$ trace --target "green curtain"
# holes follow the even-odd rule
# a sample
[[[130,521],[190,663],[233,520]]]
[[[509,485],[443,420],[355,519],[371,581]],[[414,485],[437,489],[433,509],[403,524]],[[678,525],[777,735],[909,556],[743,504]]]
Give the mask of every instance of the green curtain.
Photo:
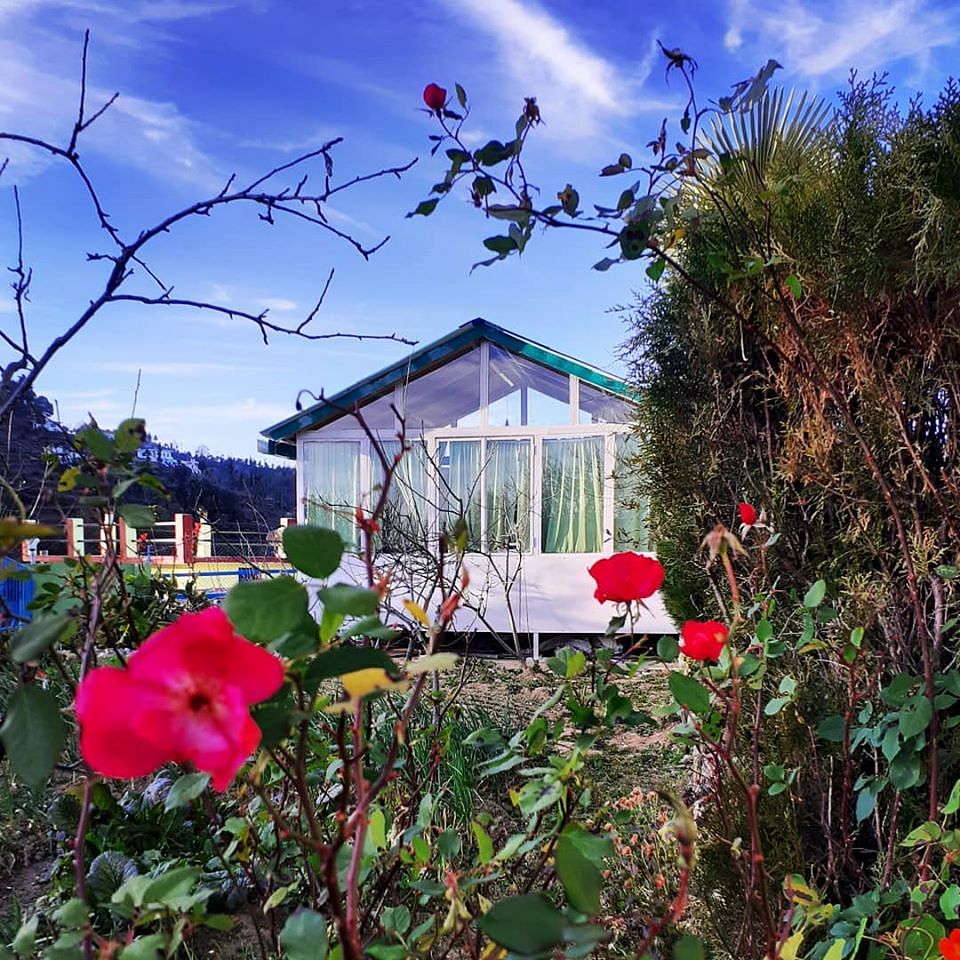
[[[354,441],[304,442],[304,488],[307,501],[307,522],[336,530],[347,545],[355,545],[357,541],[357,530],[354,519],[354,513],[359,501],[359,443]]]
[[[414,545],[422,547],[427,543],[429,522],[427,480],[428,457],[425,446],[420,440],[412,443],[401,459],[393,478],[381,522],[379,549],[389,553],[409,553]],[[386,457],[390,462],[401,450],[400,441],[382,441],[381,446]]]
[[[602,437],[562,439],[545,439],[543,445],[542,517],[541,523],[542,553],[601,552],[603,542],[604,441]]]
[[[638,467],[637,460],[640,448],[639,438],[632,434],[617,433],[616,438],[616,448],[614,473],[615,499],[614,550],[650,550],[650,540],[648,523],[649,509],[649,497],[641,496],[636,490],[635,475]]]
[[[480,542],[481,493],[479,485],[481,448],[480,440],[453,440],[439,442],[439,453],[441,477],[440,502],[442,530],[451,530],[458,519],[462,516],[469,530],[468,546],[477,550]]]
[[[485,542],[487,550],[496,551],[508,549],[530,550],[530,477],[531,445],[529,440],[488,440],[486,446],[486,461],[484,471],[486,514]]]

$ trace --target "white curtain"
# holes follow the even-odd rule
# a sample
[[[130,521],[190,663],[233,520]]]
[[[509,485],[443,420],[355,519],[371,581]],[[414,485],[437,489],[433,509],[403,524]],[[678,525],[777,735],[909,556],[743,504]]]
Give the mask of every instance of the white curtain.
[[[349,546],[357,542],[357,531],[353,515],[359,502],[359,443],[351,441],[319,441],[304,443],[304,487],[307,500],[307,522],[336,530]]]
[[[616,434],[616,452],[614,473],[615,499],[614,546],[615,550],[650,550],[650,542],[648,522],[649,510],[649,499],[637,492],[635,479],[639,466],[637,460],[640,450],[639,438],[632,434]]]
[[[487,440],[484,479],[486,506],[486,549],[493,551],[509,549],[529,550],[531,501],[530,496],[530,440]]]
[[[602,550],[603,535],[604,441],[602,437],[545,439],[543,445],[542,533],[542,553],[596,553]]]
[[[440,441],[439,452],[441,479],[440,499],[441,513],[441,530],[450,532],[461,515],[466,523],[469,533],[468,545],[475,550],[479,545],[480,539],[481,493],[480,488],[481,440]]]
[[[415,441],[404,454],[394,474],[381,523],[380,549],[390,553],[410,552],[414,545],[422,548],[427,544],[428,530],[427,451],[422,441]],[[381,441],[381,447],[388,461],[392,462],[401,449],[399,441]]]

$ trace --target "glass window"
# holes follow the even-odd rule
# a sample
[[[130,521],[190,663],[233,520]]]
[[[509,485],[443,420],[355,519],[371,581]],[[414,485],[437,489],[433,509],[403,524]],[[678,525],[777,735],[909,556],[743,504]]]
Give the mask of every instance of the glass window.
[[[381,520],[380,550],[390,553],[409,553],[428,544],[429,529],[428,491],[427,480],[428,456],[424,443],[415,442],[404,453],[394,473]],[[399,441],[381,442],[384,455],[391,461],[399,454],[401,449]],[[380,493],[375,490],[374,499]]]
[[[531,441],[512,440],[488,440],[486,444],[486,460],[484,468],[484,478],[486,513],[485,547],[490,551],[518,550],[525,551],[530,550],[530,512]]]
[[[637,485],[638,460],[640,452],[639,438],[632,434],[617,434],[614,475],[615,496],[614,523],[614,550],[650,550],[650,541],[648,524],[649,508],[649,499],[638,492]]]
[[[475,349],[410,382],[405,387],[401,412],[406,416],[406,428],[408,437],[416,437],[431,429],[447,426],[479,426],[480,394],[480,349]]]
[[[465,521],[469,533],[468,546],[473,549],[479,548],[481,524],[481,503],[480,476],[481,440],[445,440],[439,442],[438,447],[440,532],[451,532],[461,517]]]
[[[360,497],[359,480],[360,443],[353,441],[319,441],[304,443],[304,486],[307,522],[336,530],[348,545],[356,544],[357,536],[354,515]]]
[[[604,443],[602,437],[545,439],[543,445],[541,543],[543,553],[596,553],[602,550],[603,534]]]
[[[603,423],[629,423],[634,419],[635,413],[634,405],[628,401],[581,381],[579,385],[579,409],[578,422],[582,424]]]
[[[546,425],[564,425],[570,423],[569,384],[568,377],[491,344],[489,371],[489,424],[493,426]]]
[[[396,435],[396,423],[392,406],[393,396],[392,391],[388,395],[372,401],[361,407],[361,413],[366,424],[373,431],[386,437]],[[346,413],[322,429],[329,434],[333,434],[344,431],[354,431],[362,429],[358,420],[352,413]]]

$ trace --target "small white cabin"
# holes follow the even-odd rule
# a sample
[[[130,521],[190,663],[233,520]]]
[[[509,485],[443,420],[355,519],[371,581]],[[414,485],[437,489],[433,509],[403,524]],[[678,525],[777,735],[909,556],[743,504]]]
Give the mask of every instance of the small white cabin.
[[[357,409],[389,460],[399,451],[401,431],[409,448],[394,478],[378,536],[377,567],[391,570],[393,618],[405,619],[401,599],[412,597],[428,609],[435,604],[439,537],[462,521],[467,529],[470,584],[456,622],[457,629],[491,636],[506,650],[537,656],[546,638],[589,638],[602,634],[615,609],[593,599],[595,583],[586,571],[595,560],[618,550],[650,551],[645,510],[631,483],[632,423],[636,397],[626,381],[478,318],[368,378],[263,431],[260,451],[296,459],[298,521],[332,527],[359,550],[345,558],[337,578],[363,582],[355,507],[369,513],[381,490],[383,470],[372,442],[352,412]],[[636,633],[670,633],[676,631],[657,595],[635,625]]]

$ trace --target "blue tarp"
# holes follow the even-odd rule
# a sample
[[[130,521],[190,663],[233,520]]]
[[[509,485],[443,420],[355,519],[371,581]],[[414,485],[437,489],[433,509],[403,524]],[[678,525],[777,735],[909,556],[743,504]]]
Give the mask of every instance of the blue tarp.
[[[31,619],[32,615],[27,606],[33,598],[35,587],[34,578],[23,580],[8,578],[0,579],[0,597],[9,613],[18,618],[25,619]],[[18,563],[8,560],[0,561],[4,569],[12,568],[22,570],[30,569]]]

